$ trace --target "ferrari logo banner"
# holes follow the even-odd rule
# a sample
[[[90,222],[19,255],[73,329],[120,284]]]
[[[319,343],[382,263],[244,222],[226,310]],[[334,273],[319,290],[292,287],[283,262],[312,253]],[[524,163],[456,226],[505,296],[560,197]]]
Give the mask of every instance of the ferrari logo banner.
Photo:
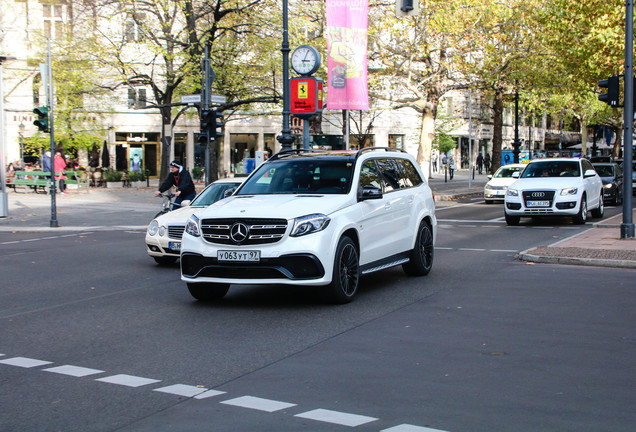
[[[368,110],[367,55],[368,0],[326,0],[327,25],[326,33],[328,49],[328,109]]]

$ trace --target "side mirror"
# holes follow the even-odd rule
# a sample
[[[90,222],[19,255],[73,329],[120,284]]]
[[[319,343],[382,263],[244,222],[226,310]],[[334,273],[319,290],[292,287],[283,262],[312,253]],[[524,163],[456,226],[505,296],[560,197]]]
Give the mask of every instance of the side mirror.
[[[512,173],[512,177],[514,178],[518,178],[520,177],[520,173],[517,171],[516,171]]]
[[[191,201],[192,200],[183,200],[181,203],[181,207],[185,207],[190,205]]]
[[[365,186],[358,192],[358,200],[361,201],[372,199],[381,199],[383,195],[381,189],[377,187],[371,186]]]
[[[596,175],[596,171],[593,169],[589,169],[585,171],[584,176],[585,178],[590,177],[592,177]]]
[[[490,174],[487,175],[488,180],[492,179],[492,175]]]
[[[232,195],[237,189],[237,187],[231,187],[233,188],[226,189],[223,194],[223,198],[226,198]]]

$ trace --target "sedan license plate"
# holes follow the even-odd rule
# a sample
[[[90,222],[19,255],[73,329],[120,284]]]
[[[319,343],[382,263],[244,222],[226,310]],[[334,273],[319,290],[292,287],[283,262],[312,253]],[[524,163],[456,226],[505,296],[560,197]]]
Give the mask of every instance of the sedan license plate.
[[[181,242],[169,242],[169,249],[171,250],[175,250],[177,251],[181,249]]]
[[[531,207],[548,207],[550,206],[550,202],[548,201],[527,201],[526,206],[526,207],[530,208]]]
[[[217,260],[220,262],[260,262],[260,250],[240,251],[223,251],[221,250],[217,252]]]

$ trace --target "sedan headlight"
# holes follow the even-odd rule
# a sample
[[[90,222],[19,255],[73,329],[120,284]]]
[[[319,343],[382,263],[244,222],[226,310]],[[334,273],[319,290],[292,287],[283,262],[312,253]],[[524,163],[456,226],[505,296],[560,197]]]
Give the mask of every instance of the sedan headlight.
[[[157,221],[158,220],[153,220],[149,225],[147,231],[149,235],[153,236],[157,233],[159,225]]]
[[[603,187],[606,189],[612,189],[614,186],[614,184],[610,183],[606,184]]]
[[[510,196],[519,196],[518,190],[509,188],[507,191],[507,195]]]
[[[303,216],[295,219],[290,235],[292,237],[297,237],[312,233],[321,231],[327,227],[331,219],[327,216],[322,214],[310,214],[312,215]]]
[[[572,195],[576,195],[578,190],[576,187],[571,187],[563,189],[562,188],[560,195],[563,196]]]
[[[159,231],[158,231],[160,236],[164,236],[166,232],[166,227],[162,225],[162,226],[159,227]]]
[[[190,235],[195,237],[199,237],[201,236],[199,224],[199,218],[194,215],[192,215],[188,220],[185,227],[185,232]]]

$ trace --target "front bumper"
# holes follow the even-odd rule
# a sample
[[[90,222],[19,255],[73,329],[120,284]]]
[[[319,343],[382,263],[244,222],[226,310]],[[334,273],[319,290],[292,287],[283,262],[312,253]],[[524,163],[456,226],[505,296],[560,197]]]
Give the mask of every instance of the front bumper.
[[[543,191],[520,191],[519,196],[506,196],[504,205],[506,214],[513,216],[525,216],[529,217],[546,216],[574,216],[578,214],[580,209],[581,198],[579,194],[573,195],[560,195],[558,190],[550,191],[541,190]],[[532,198],[532,194],[538,192],[545,193],[550,192],[545,199],[536,199]]]

